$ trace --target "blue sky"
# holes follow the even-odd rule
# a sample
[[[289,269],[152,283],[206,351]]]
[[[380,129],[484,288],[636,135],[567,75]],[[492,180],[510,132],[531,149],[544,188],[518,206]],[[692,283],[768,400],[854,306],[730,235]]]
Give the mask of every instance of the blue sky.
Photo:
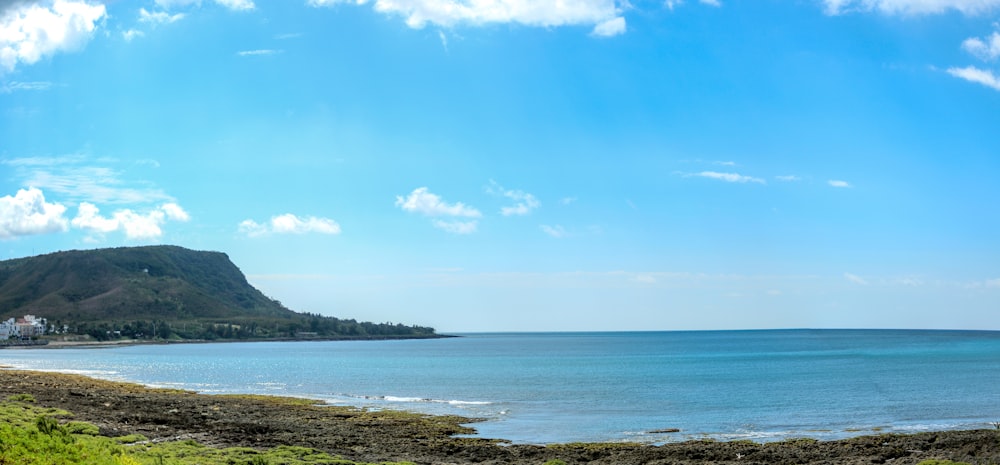
[[[293,309],[359,319],[432,325],[442,331],[629,330],[832,327],[1000,329],[1000,0],[853,0],[747,1],[483,0],[230,0],[82,1],[0,0],[0,259],[72,249],[161,244],[226,252],[256,286]]]

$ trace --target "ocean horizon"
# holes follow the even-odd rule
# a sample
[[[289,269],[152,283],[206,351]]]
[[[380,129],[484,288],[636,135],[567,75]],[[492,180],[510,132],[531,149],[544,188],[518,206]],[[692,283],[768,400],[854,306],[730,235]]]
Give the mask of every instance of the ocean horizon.
[[[100,378],[214,394],[245,393],[305,397],[337,405],[459,415],[483,420],[473,424],[480,437],[500,438],[522,443],[631,441],[651,444],[696,439],[771,441],[799,437],[834,439],[871,433],[990,428],[1000,415],[1000,331],[963,330],[779,329],[767,330],[496,333],[454,333],[462,337],[426,340],[243,342],[216,344],[133,345],[107,348],[7,349],[0,351],[0,364],[15,368],[74,373]]]

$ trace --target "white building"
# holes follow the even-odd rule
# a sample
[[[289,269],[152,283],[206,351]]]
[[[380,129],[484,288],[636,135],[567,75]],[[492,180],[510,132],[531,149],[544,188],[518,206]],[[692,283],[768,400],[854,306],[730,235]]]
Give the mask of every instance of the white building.
[[[22,318],[17,319],[11,318],[5,321],[0,321],[0,340],[4,340],[12,338],[24,338],[40,336],[46,334],[47,321],[43,318],[38,318],[33,315],[26,315]]]

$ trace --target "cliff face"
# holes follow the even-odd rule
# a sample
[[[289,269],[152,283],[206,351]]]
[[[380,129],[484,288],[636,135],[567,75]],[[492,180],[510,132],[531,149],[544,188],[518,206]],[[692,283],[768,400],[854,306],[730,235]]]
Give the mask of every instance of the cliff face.
[[[61,319],[82,322],[88,321],[154,319],[169,320],[211,320],[231,318],[288,318],[297,315],[266,296],[249,284],[242,273],[224,253],[195,251],[175,246],[151,246],[80,251],[69,251],[0,262],[0,316],[6,317],[34,314],[53,320]]]

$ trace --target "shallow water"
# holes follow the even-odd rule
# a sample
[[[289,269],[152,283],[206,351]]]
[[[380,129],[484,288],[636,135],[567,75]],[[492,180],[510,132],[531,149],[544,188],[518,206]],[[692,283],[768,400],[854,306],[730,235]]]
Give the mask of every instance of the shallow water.
[[[911,431],[992,427],[988,423],[1000,420],[1000,333],[959,331],[789,330],[621,333],[474,334],[452,339],[401,341],[275,342],[127,346],[103,349],[0,350],[0,363],[16,367],[80,373],[102,378],[215,393],[255,393],[311,397],[334,403],[486,418],[475,426],[481,435],[529,443],[626,440],[652,443],[697,438],[772,440],[804,436],[829,439],[879,431]],[[680,428],[680,434],[650,434],[650,430]]]

